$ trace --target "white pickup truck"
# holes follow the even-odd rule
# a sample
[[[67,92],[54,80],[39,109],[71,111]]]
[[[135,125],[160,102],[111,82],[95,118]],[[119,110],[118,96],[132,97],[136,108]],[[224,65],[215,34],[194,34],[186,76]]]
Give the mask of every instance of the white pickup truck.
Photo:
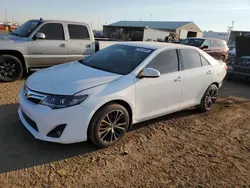
[[[5,81],[7,82],[14,81],[22,77],[23,74],[39,69],[63,63],[83,59],[85,55],[86,57],[96,52],[101,49],[116,43],[117,42],[105,41],[95,41],[93,32],[89,25],[85,23],[67,21],[53,20],[45,20],[41,19],[39,20],[30,20],[26,22],[17,29],[7,34],[0,34],[0,81]]]

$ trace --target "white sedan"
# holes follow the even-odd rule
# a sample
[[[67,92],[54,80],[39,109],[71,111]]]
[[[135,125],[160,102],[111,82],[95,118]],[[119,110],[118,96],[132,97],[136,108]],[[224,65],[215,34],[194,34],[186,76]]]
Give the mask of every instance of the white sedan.
[[[115,143],[122,138],[131,126],[133,124],[175,112],[190,107],[195,106],[204,111],[210,110],[214,104],[217,98],[218,90],[221,86],[227,71],[227,67],[225,63],[219,62],[201,50],[194,47],[175,44],[143,42],[127,42],[110,46],[83,60],[78,62],[73,62],[59,65],[36,72],[27,79],[19,95],[19,116],[23,124],[37,139],[59,143],[74,143],[89,140],[100,147],[107,147]]]

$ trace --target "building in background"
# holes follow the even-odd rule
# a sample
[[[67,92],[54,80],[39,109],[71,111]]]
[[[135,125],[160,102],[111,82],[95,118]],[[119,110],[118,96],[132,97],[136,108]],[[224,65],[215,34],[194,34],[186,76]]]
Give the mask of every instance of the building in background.
[[[113,39],[124,40],[140,41],[159,40],[164,40],[169,38],[174,39],[184,39],[188,37],[202,37],[203,35],[202,31],[199,28],[194,22],[190,22],[160,21],[121,21],[108,25],[103,25],[103,30],[105,37]]]
[[[203,33],[203,37],[208,38],[214,38],[221,39],[227,41],[228,41],[229,35],[229,33],[227,32],[220,32],[208,31],[204,31]]]

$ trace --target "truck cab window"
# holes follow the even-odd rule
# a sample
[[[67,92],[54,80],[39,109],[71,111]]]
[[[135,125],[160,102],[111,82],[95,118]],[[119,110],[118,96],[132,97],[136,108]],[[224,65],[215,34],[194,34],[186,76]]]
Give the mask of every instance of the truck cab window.
[[[37,31],[45,34],[45,39],[43,40],[65,40],[64,34],[63,25],[59,23],[49,23],[45,24]]]
[[[70,39],[77,39],[81,40],[85,39],[89,39],[89,33],[87,27],[83,25],[77,25],[69,24],[68,27]]]

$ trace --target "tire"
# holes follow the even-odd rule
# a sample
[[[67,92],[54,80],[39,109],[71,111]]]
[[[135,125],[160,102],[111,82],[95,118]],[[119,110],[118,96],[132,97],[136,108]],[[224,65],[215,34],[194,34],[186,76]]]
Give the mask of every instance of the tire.
[[[206,112],[210,110],[211,110],[212,107],[215,103],[217,99],[218,93],[218,87],[215,85],[213,84],[208,87],[208,88],[205,92],[201,100],[201,102],[199,106],[197,107],[199,108],[201,112]]]
[[[8,82],[12,82],[17,80],[21,78],[23,74],[23,68],[22,64],[20,60],[14,56],[10,55],[1,55],[0,58],[0,81]]]
[[[219,60],[223,61],[224,63],[226,59],[226,56],[225,55],[221,55],[219,58]]]
[[[110,104],[103,107],[99,110],[96,112],[89,125],[88,132],[88,139],[96,145],[101,148],[105,148],[115,144],[116,143],[124,136],[128,129],[130,120],[128,112],[124,107],[118,104]]]

